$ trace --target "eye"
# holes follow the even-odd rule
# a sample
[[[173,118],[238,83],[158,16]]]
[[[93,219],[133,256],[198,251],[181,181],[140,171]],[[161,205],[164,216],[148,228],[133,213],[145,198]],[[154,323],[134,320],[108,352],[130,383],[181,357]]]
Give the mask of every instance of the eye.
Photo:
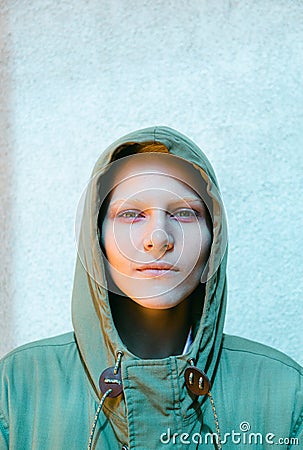
[[[172,218],[174,218],[178,220],[189,221],[195,220],[195,222],[200,215],[199,212],[193,209],[189,208],[184,208],[179,210],[178,210],[171,214]]]
[[[126,221],[132,222],[136,220],[137,219],[143,218],[144,216],[142,212],[135,210],[125,210],[127,211],[123,211],[117,214],[117,217]]]

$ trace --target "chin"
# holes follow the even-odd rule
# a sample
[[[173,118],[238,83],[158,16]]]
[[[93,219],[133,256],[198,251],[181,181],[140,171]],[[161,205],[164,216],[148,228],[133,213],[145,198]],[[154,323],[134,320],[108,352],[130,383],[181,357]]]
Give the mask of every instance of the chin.
[[[199,283],[199,279],[188,279],[186,283],[181,283],[173,285],[170,283],[164,286],[159,283],[148,283],[149,280],[136,280],[132,284],[132,280],[130,277],[126,278],[119,276],[119,278],[113,278],[115,289],[120,295],[125,296],[129,298],[141,306],[148,309],[162,310],[174,308],[188,298]]]
[[[131,299],[144,308],[161,310],[168,309],[172,308],[180,304],[186,297],[183,297],[177,298],[174,296],[170,299],[169,296],[164,295],[162,296],[156,296],[144,298],[145,297],[140,297],[138,298],[134,296],[130,296]]]

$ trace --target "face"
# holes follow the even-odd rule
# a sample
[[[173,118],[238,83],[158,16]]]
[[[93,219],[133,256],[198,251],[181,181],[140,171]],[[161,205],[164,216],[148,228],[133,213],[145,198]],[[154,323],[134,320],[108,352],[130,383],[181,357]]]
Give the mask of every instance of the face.
[[[192,173],[193,169],[183,166],[171,156],[154,154],[146,160],[140,155],[134,155],[123,165],[115,179],[115,187],[111,193],[109,204],[102,226],[101,236],[107,259],[110,276],[120,292],[129,297],[142,306],[155,309],[173,308],[187,298],[198,285],[209,254],[211,243],[211,234],[207,221],[207,213],[205,205],[199,196],[191,187],[193,178]]]

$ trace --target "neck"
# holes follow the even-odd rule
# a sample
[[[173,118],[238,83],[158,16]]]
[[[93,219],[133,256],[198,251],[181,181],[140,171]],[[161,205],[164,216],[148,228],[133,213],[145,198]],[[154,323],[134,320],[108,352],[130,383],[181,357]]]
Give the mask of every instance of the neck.
[[[153,359],[164,358],[169,356],[182,354],[188,335],[190,328],[193,324],[193,313],[196,309],[195,304],[198,300],[201,309],[201,296],[192,296],[186,299],[176,306],[168,309],[151,309],[143,307],[128,297],[115,295],[110,297],[110,304],[114,322],[121,339],[128,349],[137,356],[144,359]]]

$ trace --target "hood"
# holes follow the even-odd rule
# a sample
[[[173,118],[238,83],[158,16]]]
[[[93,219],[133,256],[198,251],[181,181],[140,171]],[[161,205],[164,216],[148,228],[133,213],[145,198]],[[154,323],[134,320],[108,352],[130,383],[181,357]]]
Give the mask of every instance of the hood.
[[[114,325],[109,303],[105,273],[98,236],[98,217],[100,206],[99,192],[102,180],[109,164],[117,158],[117,148],[121,149],[125,144],[134,143],[155,142],[164,144],[171,154],[186,160],[198,169],[205,184],[213,222],[213,240],[208,265],[208,275],[205,288],[205,301],[195,333],[193,342],[188,353],[177,357],[187,365],[190,358],[199,363],[199,367],[212,379],[218,359],[222,337],[226,303],[226,279],[227,233],[225,215],[214,170],[201,149],[184,135],[168,127],[152,127],[133,132],[116,141],[102,153],[95,166],[81,202],[77,216],[77,240],[78,248],[72,300],[72,317],[76,340],[88,378],[97,396],[100,397],[99,388],[99,378],[104,369],[115,365],[117,351],[123,351],[123,361],[139,359],[125,348]],[[157,363],[166,362],[160,359]]]

